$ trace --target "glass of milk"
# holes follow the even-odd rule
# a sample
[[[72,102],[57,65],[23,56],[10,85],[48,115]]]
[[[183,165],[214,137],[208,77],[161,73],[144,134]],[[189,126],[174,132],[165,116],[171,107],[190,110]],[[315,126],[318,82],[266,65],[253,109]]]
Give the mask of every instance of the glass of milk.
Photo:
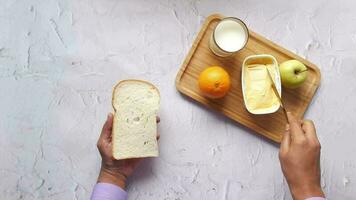
[[[248,40],[249,35],[248,33],[248,29],[244,22],[237,18],[233,17],[229,17],[221,20],[217,25],[212,33],[210,38],[209,47],[214,54],[220,57],[225,57],[230,56],[237,52],[243,48],[244,48]]]

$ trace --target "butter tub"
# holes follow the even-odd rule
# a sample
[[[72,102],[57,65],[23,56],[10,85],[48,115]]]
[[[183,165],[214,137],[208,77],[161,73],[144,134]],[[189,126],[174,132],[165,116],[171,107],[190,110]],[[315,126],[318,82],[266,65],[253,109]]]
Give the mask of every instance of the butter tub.
[[[270,78],[268,76],[267,71],[267,67],[270,72],[277,89],[280,97],[282,92],[281,89],[281,81],[278,64],[277,60],[271,55],[265,54],[259,55],[252,55],[245,58],[242,66],[241,75],[241,81],[244,104],[246,108],[250,113],[258,115],[263,114],[268,114],[276,112],[279,109],[280,105],[279,101],[272,89]]]

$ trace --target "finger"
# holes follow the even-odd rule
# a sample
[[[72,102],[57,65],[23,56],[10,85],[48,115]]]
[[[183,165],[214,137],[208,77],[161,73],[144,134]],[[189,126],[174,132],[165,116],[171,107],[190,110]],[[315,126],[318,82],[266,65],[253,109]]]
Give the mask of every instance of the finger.
[[[299,123],[302,127],[303,122],[304,121],[300,119],[301,120],[298,120]]]
[[[156,123],[159,123],[160,121],[160,117],[158,116],[156,116]],[[161,133],[157,132],[156,139],[159,140],[160,138],[160,134]]]
[[[159,123],[160,121],[160,117],[158,116],[156,116],[156,123]]]
[[[160,138],[160,134],[161,133],[157,132],[156,139],[159,140]]]
[[[291,140],[290,135],[290,129],[288,123],[286,126],[286,130],[283,136],[282,141],[280,147],[280,151],[282,154],[288,152],[290,145]]]
[[[318,142],[318,140],[315,127],[313,122],[310,120],[304,120],[302,126],[302,128],[304,132],[306,137],[311,140],[315,142]]]
[[[113,114],[111,113],[109,113],[107,117],[107,119],[103,126],[100,138],[102,140],[107,140],[111,137],[113,122]]]
[[[290,130],[291,142],[293,142],[295,140],[301,140],[305,139],[305,136],[303,131],[301,127],[301,125],[294,115],[290,112],[287,113],[289,124]]]

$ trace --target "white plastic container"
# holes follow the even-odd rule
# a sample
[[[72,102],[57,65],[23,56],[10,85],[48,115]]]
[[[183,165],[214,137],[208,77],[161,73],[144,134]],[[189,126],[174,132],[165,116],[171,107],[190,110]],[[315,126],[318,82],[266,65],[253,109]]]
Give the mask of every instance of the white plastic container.
[[[255,110],[251,109],[248,105],[246,94],[246,87],[245,70],[247,69],[247,65],[252,64],[272,64],[275,68],[274,72],[275,72],[274,76],[274,80],[273,80],[280,96],[281,98],[281,92],[282,94],[281,87],[281,80],[277,60],[271,55],[266,54],[263,54],[259,55],[253,55],[246,57],[243,63],[241,73],[241,80],[242,90],[244,102],[246,108],[250,113],[259,115],[260,114],[268,114],[276,112],[279,109],[280,105],[279,103],[271,106],[262,110]]]

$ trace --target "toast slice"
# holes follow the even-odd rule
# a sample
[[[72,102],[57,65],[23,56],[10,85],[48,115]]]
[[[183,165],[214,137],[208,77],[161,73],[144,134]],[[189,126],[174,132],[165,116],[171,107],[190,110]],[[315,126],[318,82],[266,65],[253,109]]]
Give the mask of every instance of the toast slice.
[[[113,149],[113,157],[118,160],[131,158],[154,157],[158,157],[158,145],[156,137],[157,129],[156,118],[160,102],[160,95],[158,89],[150,83],[139,80],[125,80],[120,82],[114,87],[112,100],[112,104],[115,111],[114,115],[112,135]]]

